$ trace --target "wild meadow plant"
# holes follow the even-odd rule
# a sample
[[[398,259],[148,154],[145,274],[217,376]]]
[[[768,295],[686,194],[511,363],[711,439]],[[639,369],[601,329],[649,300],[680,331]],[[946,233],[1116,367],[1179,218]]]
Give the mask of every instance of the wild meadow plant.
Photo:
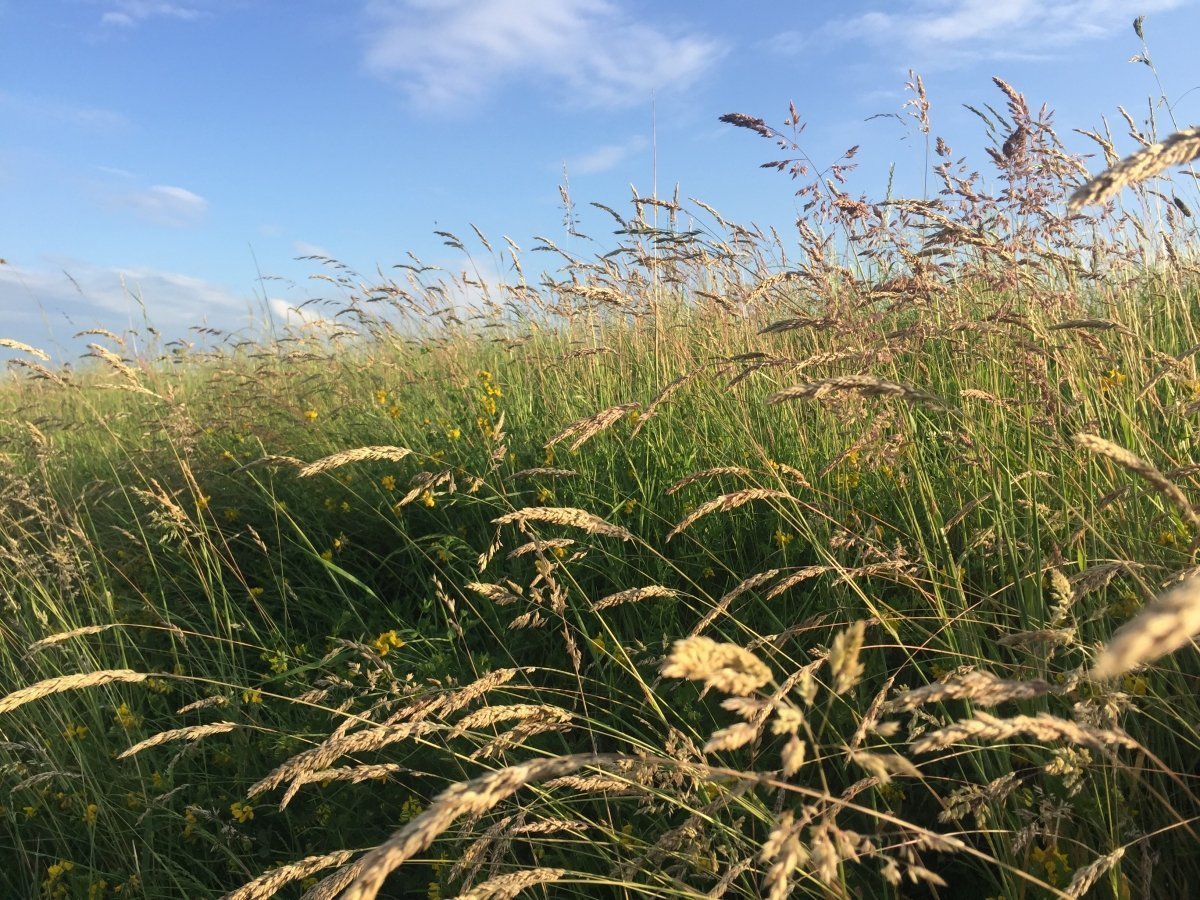
[[[935,137],[923,83],[913,75],[909,109],[932,149],[936,196],[875,202],[846,192],[853,151],[821,171],[804,156],[795,109],[781,130],[742,113],[724,119],[780,145],[805,207],[796,243],[727,220],[702,201],[635,197],[615,250],[586,260],[543,242],[559,272],[534,277],[516,246],[477,241],[514,273],[511,285],[431,280],[419,262],[374,285],[329,259],[332,311],[269,342],[202,333],[158,356],[132,354],[123,336],[96,332],[89,366],[55,369],[38,349],[18,343],[0,399],[0,886],[5,896],[62,898],[647,896],[654,897],[1181,897],[1200,880],[1200,713],[1197,413],[1200,300],[1187,202],[1136,182],[1196,156],[1195,133],[1168,138],[1081,188],[1087,169],[1016,89],[997,78],[1006,106],[975,109],[991,140],[989,181]],[[1112,135],[1085,132],[1115,164]]]

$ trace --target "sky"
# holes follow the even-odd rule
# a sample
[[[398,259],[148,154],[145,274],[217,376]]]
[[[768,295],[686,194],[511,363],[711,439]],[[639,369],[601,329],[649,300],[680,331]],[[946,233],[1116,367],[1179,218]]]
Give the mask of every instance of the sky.
[[[990,78],[997,74],[1024,93],[1033,109],[1048,102],[1069,150],[1091,153],[1097,148],[1071,129],[1098,127],[1107,116],[1122,154],[1136,149],[1115,109],[1122,104],[1141,122],[1161,95],[1180,126],[1200,121],[1200,71],[1194,64],[1200,0],[813,0],[809,2],[672,0],[0,0],[0,259],[0,336],[42,347],[62,362],[79,354],[81,330],[155,327],[165,339],[201,340],[197,326],[256,333],[270,317],[283,322],[306,299],[330,295],[313,254],[336,258],[372,281],[415,256],[452,272],[467,268],[463,254],[445,246],[435,229],[462,236],[485,278],[509,279],[504,260],[470,239],[475,225],[501,249],[503,234],[528,251],[539,234],[585,256],[616,248],[612,220],[588,207],[593,200],[627,213],[630,194],[697,197],[735,221],[776,227],[786,238],[798,211],[791,181],[758,165],[778,155],[769,141],[717,121],[726,112],[746,113],[780,126],[792,100],[807,124],[801,145],[814,160],[833,162],[852,145],[861,145],[850,191],[881,196],[891,171],[902,193],[921,196],[927,169],[924,139],[903,115],[909,69],[923,75],[935,133],[985,171],[983,124],[961,104],[1004,103]],[[560,189],[565,179],[588,239],[567,235]],[[1143,51],[1131,23],[1139,14],[1156,72],[1130,58]],[[555,266],[552,257],[526,256],[527,274]]]

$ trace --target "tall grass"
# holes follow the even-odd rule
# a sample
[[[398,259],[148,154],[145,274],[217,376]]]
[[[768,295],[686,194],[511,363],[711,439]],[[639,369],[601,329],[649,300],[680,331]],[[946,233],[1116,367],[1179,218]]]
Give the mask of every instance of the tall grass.
[[[588,260],[542,245],[558,271],[534,277],[530,261],[477,235],[481,250],[507,259],[511,283],[431,282],[418,265],[371,286],[331,261],[329,316],[264,343],[229,339],[136,358],[120,335],[99,334],[89,366],[57,371],[24,346],[0,397],[0,742],[0,884],[6,896],[98,897],[571,896],[1183,896],[1200,878],[1197,832],[1197,538],[1198,297],[1186,205],[1141,187],[1132,206],[1068,218],[1063,205],[1086,170],[1012,86],[996,80],[1008,106],[979,113],[991,136],[992,190],[937,139],[937,198],[875,202],[845,192],[852,154],[817,172],[794,138],[749,115],[726,116],[794,154],[769,165],[792,173],[808,206],[795,244],[731,222],[700,201],[636,199],[613,252]],[[929,101],[915,76],[913,113],[928,132]],[[665,230],[646,219],[653,206],[667,212]]]

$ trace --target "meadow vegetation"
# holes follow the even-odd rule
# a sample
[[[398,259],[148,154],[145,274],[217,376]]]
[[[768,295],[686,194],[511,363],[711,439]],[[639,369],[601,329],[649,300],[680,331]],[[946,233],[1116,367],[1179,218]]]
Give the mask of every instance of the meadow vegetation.
[[[828,166],[806,159],[794,109],[781,130],[743,113],[725,119],[778,145],[804,211],[789,237],[733,223],[699,200],[634,197],[628,212],[603,207],[618,236],[590,254],[443,235],[467,260],[482,252],[511,274],[503,285],[406,264],[372,281],[322,259],[331,297],[310,322],[253,342],[210,333],[134,355],[125,336],[96,332],[88,364],[64,369],[16,342],[0,411],[0,894],[52,898],[468,897],[1184,897],[1200,880],[1200,657],[1188,638],[1200,628],[1199,534],[1200,286],[1189,206],[1162,180],[1125,190],[1117,203],[1070,212],[1065,201],[1089,172],[1015,89],[997,79],[1000,102],[975,109],[992,147],[978,170],[935,136],[922,83],[914,76],[908,113],[930,150],[930,196],[871,200],[848,193],[853,151]],[[1105,164],[1117,162],[1112,134],[1090,132]]]

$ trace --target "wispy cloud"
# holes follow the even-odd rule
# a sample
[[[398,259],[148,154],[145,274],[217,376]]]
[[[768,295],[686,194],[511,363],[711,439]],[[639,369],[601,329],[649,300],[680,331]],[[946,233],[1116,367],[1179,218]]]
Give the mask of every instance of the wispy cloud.
[[[215,327],[238,328],[248,324],[250,305],[248,299],[210,281],[185,274],[158,270],[146,266],[110,267],[62,258],[40,268],[12,263],[0,267],[0,307],[6,311],[2,337],[14,337],[40,347],[47,342],[47,325],[61,342],[75,331],[98,326],[117,332],[143,326],[143,303],[150,325],[167,334],[182,335],[188,327],[206,321]],[[58,327],[65,319],[66,329]]]
[[[292,244],[293,251],[299,256],[317,256],[331,259],[335,258],[332,253],[322,246],[309,242],[301,240],[295,240]]]
[[[0,90],[0,108],[10,114],[38,122],[69,126],[98,131],[114,130],[128,125],[127,119],[119,113],[104,108],[78,105],[53,99],[8,91]]]
[[[147,188],[119,195],[115,199],[116,205],[127,209],[148,223],[171,228],[182,228],[195,225],[204,218],[208,208],[208,200],[182,187],[163,185],[156,185]]]
[[[607,144],[595,148],[573,159],[567,159],[568,174],[588,175],[601,173],[612,170],[631,157],[645,150],[648,142],[643,136],[637,136],[624,142]]]
[[[198,7],[162,0],[109,0],[104,4],[107,8],[101,15],[100,22],[103,26],[119,28],[130,28],[150,18],[163,18],[187,21],[198,19],[203,13]]]
[[[873,11],[831,22],[829,28],[835,35],[916,51],[940,63],[950,65],[986,58],[1028,58],[1061,56],[1069,47],[1091,40],[1108,37],[1123,28],[1129,29],[1136,13],[1153,13],[1179,7],[1188,0],[1142,0],[1135,8],[1124,0],[1062,0],[1052,3],[1035,0],[904,0],[885,12]]]
[[[399,82],[413,104],[428,110],[452,111],[477,101],[504,84],[520,81],[567,95],[573,102],[594,106],[619,107],[645,102],[651,91],[687,87],[707,71],[724,52],[720,41],[696,34],[672,33],[640,21],[612,0],[369,0],[365,9],[370,28],[364,63],[370,73]]]

